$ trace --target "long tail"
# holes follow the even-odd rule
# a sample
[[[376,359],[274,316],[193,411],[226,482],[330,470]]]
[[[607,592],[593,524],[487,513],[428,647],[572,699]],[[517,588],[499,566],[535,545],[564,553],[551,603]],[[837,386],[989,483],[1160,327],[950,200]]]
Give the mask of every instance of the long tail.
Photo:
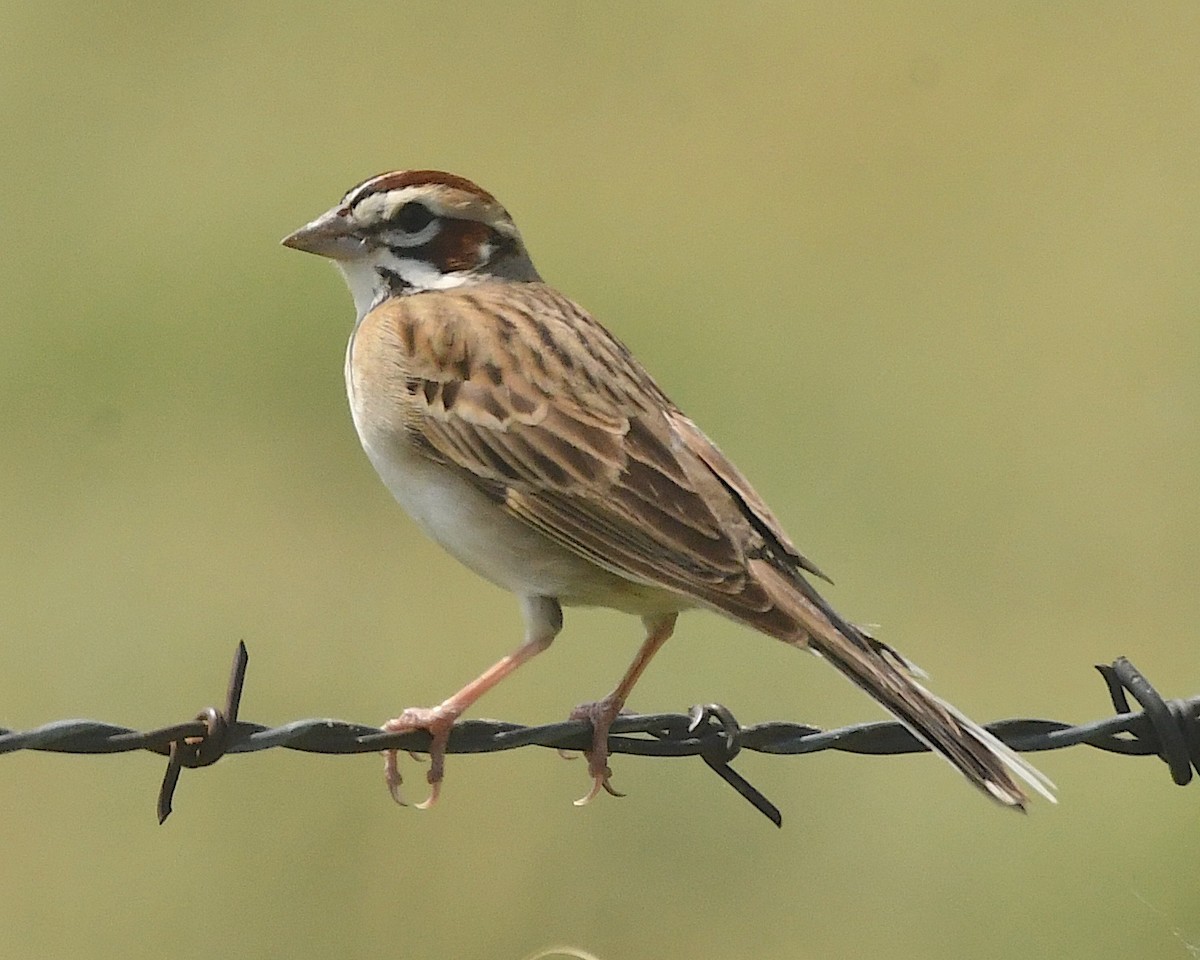
[[[762,582],[803,629],[804,636],[779,638],[810,649],[825,659],[902,722],[915,737],[958,769],[972,784],[1003,805],[1023,810],[1029,798],[1021,782],[1054,803],[1053,784],[1040,772],[992,734],[922,686],[911,676],[912,668],[899,655],[838,616],[810,586],[803,596],[778,572],[769,568],[759,571]]]

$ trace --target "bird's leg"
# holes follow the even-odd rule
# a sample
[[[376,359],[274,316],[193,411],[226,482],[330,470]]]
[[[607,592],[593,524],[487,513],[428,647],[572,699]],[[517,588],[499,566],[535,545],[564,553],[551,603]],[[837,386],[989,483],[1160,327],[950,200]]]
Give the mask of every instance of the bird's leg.
[[[589,762],[589,772],[593,781],[591,789],[586,795],[575,802],[577,806],[585,805],[595,798],[602,789],[614,796],[621,796],[610,784],[611,771],[607,764],[608,752],[607,739],[612,722],[620,714],[631,691],[653,657],[673,632],[677,617],[674,612],[663,616],[643,618],[647,635],[635,658],[618,684],[606,697],[596,702],[578,705],[570,715],[570,719],[587,719],[593,726],[592,747],[584,752]]]
[[[444,772],[444,760],[450,733],[458,717],[486,693],[523,664],[547,648],[561,630],[562,622],[561,606],[552,597],[521,597],[526,629],[525,640],[518,648],[440,704],[430,708],[408,708],[381,726],[385,732],[398,733],[425,730],[431,735],[430,766],[426,776],[431,788],[430,796],[418,805],[418,809],[427,809],[437,801]],[[385,750],[385,778],[390,794],[397,803],[406,805],[400,790],[402,781],[397,762],[397,749]]]

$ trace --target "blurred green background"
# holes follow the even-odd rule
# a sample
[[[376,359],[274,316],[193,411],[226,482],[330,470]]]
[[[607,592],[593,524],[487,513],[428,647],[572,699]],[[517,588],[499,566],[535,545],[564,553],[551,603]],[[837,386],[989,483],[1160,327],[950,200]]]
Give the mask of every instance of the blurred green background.
[[[517,605],[424,542],[373,474],[353,435],[340,378],[352,303],[332,268],[277,244],[360,179],[389,168],[434,166],[469,176],[497,194],[515,216],[544,275],[603,318],[756,483],[804,549],[838,581],[830,599],[930,670],[936,688],[982,720],[1027,714],[1083,721],[1109,712],[1092,665],[1126,653],[1170,696],[1200,692],[1200,507],[1200,8],[1193,4],[573,4],[7,3],[0,6],[0,636],[0,725],[19,728],[77,715],[149,727],[184,719],[221,696],[234,643],[244,637],[253,657],[242,716],[262,723],[328,715],[373,722],[446,695],[519,639]],[[737,766],[784,809],[778,833],[697,763],[616,759],[615,784],[630,796],[575,809],[585,769],[540,750],[451,760],[443,804],[426,814],[392,806],[375,756],[332,760],[274,751],[184,776],[172,821],[154,825],[158,758],[14,755],[0,762],[0,924],[8,957],[512,958],[559,941],[617,958],[841,958],[1182,957],[1200,943],[1198,792],[1174,788],[1161,764],[1078,749],[1039,757],[1062,797],[1022,818],[991,807],[933,758],[741,757]],[[790,718],[826,725],[878,717],[876,709],[827,668],[711,615],[692,614],[637,688],[632,707],[665,711],[719,699],[745,722]],[[607,691],[637,647],[639,624],[614,614],[572,610],[556,648],[487,698],[478,714],[541,723]],[[421,794],[422,768],[406,762],[412,794]]]

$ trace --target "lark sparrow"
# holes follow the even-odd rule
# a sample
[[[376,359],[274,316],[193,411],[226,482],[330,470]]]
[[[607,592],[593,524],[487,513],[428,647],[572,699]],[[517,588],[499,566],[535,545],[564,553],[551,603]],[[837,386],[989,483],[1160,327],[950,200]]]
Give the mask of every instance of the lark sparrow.
[[[518,596],[526,621],[522,644],[436,708],[408,709],[383,726],[386,731],[427,730],[432,737],[429,805],[438,797],[450,729],[462,713],[503,678],[550,645],[562,626],[562,605],[606,606],[642,617],[647,636],[636,658],[610,694],[573,712],[593,725],[588,801],[609,784],[606,735],[636,682],[685,609],[707,608],[829,661],[990,796],[1004,805],[1024,808],[1023,782],[1053,800],[1048,780],[992,735],[919,684],[905,658],[836,614],[806,577],[824,575],[796,549],[771,511],[734,465],[671,401],[622,343],[583,309],[540,279],[513,220],[495,198],[468,180],[447,173],[420,170],[385,173],[353,187],[336,206],[281,241],[287,246],[333,259],[347,280],[358,316],[346,353],[345,376],[354,423],[368,457],[394,496],[421,528],[467,567]],[[398,802],[400,780],[394,751],[387,754],[386,781]]]

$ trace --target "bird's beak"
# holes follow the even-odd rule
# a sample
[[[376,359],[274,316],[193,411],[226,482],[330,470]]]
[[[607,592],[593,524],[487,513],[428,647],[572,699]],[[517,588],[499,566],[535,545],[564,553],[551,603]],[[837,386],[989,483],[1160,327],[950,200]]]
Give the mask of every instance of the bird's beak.
[[[340,206],[334,208],[282,239],[281,244],[290,248],[338,260],[349,260],[359,256],[366,250],[366,244],[357,232],[348,210]]]

